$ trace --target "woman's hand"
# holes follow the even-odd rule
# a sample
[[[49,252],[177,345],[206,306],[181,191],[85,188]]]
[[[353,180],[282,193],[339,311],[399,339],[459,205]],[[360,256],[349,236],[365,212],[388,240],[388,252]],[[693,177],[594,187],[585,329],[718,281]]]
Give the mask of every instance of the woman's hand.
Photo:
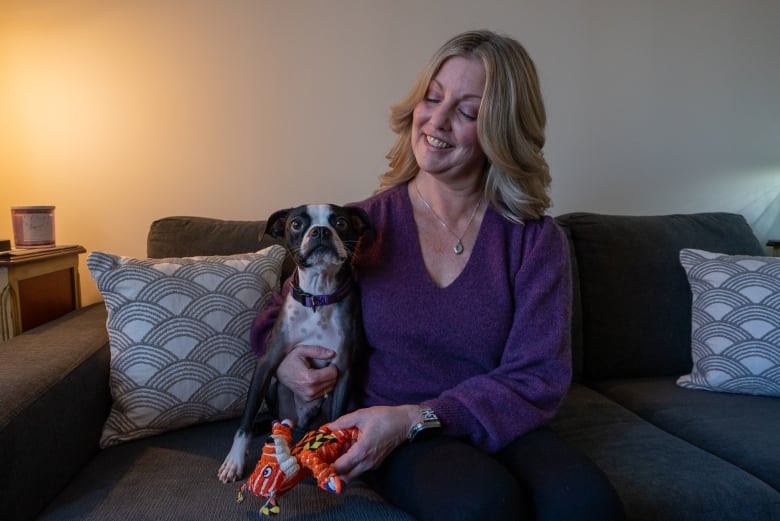
[[[280,382],[291,390],[305,401],[310,401],[321,398],[334,389],[338,376],[338,369],[330,364],[318,369],[312,360],[320,360],[324,364],[330,361],[335,355],[334,351],[320,346],[300,345],[292,349],[284,358],[277,369],[276,374]]]
[[[345,481],[349,481],[363,473],[379,466],[390,453],[405,441],[412,426],[421,420],[420,409],[418,405],[403,405],[401,406],[379,406],[361,409],[345,415],[330,423],[328,427],[333,430],[357,427],[360,431],[357,441],[350,447],[348,451],[336,460],[333,465],[338,475]]]

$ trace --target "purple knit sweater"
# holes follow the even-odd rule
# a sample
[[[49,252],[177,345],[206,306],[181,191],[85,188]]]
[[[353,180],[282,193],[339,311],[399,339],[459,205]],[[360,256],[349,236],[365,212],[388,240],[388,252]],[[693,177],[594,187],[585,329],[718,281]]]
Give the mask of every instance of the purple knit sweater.
[[[458,278],[446,288],[436,287],[425,268],[406,185],[398,186],[358,204],[366,210],[377,232],[375,240],[355,255],[362,295],[363,318],[369,347],[364,393],[358,406],[424,403],[432,407],[442,421],[444,434],[461,437],[489,452],[497,452],[515,438],[548,422],[555,413],[571,381],[570,331],[571,303],[571,278],[566,239],[550,217],[515,225],[488,207],[468,264]],[[252,337],[253,347],[261,353],[281,301],[279,297],[256,319]]]

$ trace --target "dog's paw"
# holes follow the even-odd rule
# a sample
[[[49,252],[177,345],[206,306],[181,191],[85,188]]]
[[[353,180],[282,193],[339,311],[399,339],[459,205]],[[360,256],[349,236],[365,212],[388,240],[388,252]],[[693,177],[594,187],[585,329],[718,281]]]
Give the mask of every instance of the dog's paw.
[[[237,462],[228,457],[220,467],[217,473],[218,479],[224,483],[234,482],[238,479],[240,479],[243,473],[243,462]]]
[[[239,431],[235,435],[233,444],[224,461],[217,472],[217,477],[224,483],[233,482],[242,477],[246,457],[251,437]]]

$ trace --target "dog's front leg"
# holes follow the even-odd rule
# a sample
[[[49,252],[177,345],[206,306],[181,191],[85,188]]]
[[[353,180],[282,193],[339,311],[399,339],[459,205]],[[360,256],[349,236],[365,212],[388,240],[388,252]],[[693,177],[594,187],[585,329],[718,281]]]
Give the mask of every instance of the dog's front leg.
[[[267,356],[257,362],[248,393],[247,400],[239,427],[234,436],[231,448],[217,473],[219,479],[224,483],[231,482],[242,477],[246,458],[252,437],[252,424],[264,398],[263,393],[263,388],[267,371]]]
[[[258,412],[266,396],[271,379],[279,363],[284,355],[284,336],[274,331],[267,347],[266,354],[258,361],[254,372],[240,424],[235,434],[231,448],[217,473],[219,479],[224,483],[234,481],[242,477],[246,458],[252,437],[252,427]]]

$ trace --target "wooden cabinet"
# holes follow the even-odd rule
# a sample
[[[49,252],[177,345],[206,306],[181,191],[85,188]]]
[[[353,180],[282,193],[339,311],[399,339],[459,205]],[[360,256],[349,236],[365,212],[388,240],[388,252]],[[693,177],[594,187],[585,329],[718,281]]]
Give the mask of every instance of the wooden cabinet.
[[[45,249],[17,250],[0,255],[0,340],[6,340],[23,332],[43,324],[81,307],[80,285],[78,267],[79,255],[86,250],[80,246],[61,246]]]

